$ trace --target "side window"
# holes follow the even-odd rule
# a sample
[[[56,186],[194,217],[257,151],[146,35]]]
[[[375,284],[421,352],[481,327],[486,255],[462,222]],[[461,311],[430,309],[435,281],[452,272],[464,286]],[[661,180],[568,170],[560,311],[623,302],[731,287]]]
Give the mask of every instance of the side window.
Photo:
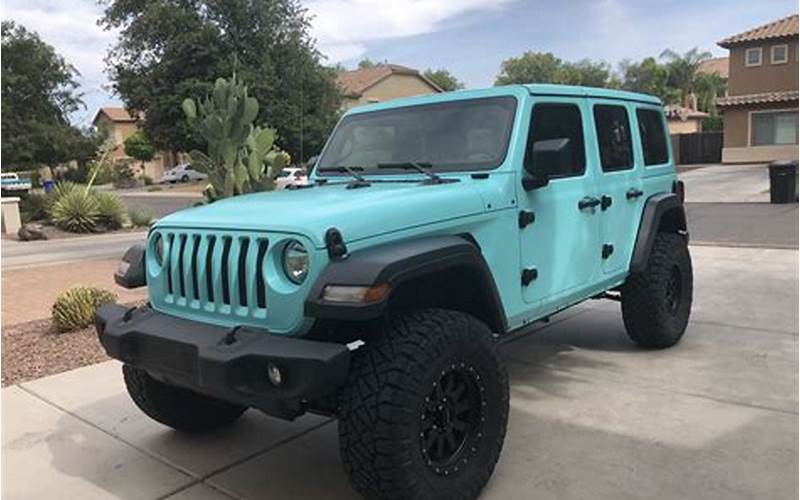
[[[616,171],[629,169],[633,167],[633,156],[629,122],[626,108],[618,105],[594,105],[594,115],[599,152],[603,171]]]
[[[668,162],[668,150],[661,112],[656,110],[639,108],[636,112],[645,166],[664,164]]]
[[[542,173],[551,178],[565,177],[582,175],[585,170],[585,151],[581,113],[579,107],[573,104],[544,103],[535,105],[532,111],[532,116],[525,158],[525,165],[538,169],[549,168],[545,166],[532,165],[531,151],[534,143],[538,141],[567,138],[569,142],[572,161],[569,168],[554,171],[550,166],[548,171]]]

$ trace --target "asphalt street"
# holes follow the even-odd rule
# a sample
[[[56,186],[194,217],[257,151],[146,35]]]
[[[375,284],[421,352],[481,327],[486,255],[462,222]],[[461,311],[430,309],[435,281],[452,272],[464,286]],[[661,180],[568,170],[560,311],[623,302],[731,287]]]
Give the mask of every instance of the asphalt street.
[[[798,248],[798,204],[776,205],[760,202],[734,203],[690,202],[686,204],[692,242],[707,244],[754,246],[769,248]],[[122,197],[127,206],[145,207],[153,211],[158,218],[179,210],[189,207],[201,199],[163,194],[156,196],[145,194],[137,196],[132,194]]]

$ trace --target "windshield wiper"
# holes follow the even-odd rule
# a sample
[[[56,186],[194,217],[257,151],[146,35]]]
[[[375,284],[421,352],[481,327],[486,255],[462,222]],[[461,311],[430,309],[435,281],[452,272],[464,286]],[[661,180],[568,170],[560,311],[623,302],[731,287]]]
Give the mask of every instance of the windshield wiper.
[[[429,177],[430,181],[428,182],[435,184],[439,184],[447,181],[443,179],[438,175],[425,169],[430,169],[434,166],[428,162],[423,162],[406,161],[402,162],[393,162],[381,163],[376,166],[380,169],[401,168],[399,169],[415,170],[420,173]]]
[[[360,171],[364,171],[364,168],[359,166],[344,166],[323,167],[318,168],[317,171],[321,173],[328,172],[335,172],[346,173],[352,176],[356,180],[349,183],[347,187],[348,189],[352,189],[371,186],[370,184],[363,176],[358,173]]]

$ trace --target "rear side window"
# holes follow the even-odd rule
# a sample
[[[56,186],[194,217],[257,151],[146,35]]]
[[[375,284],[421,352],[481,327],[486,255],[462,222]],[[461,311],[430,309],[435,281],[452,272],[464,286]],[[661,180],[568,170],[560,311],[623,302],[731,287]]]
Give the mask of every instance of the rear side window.
[[[572,164],[568,169],[561,171],[549,171],[541,173],[553,178],[582,175],[585,169],[585,151],[581,113],[579,107],[573,104],[545,103],[535,105],[532,112],[532,118],[526,151],[525,162],[526,166],[531,166],[535,169],[549,168],[543,166],[531,165],[532,161],[531,154],[533,144],[538,141],[566,138],[570,140],[570,145]]]
[[[658,165],[667,163],[669,159],[665,132],[661,112],[656,110],[648,109],[637,109],[636,112],[645,165]]]
[[[595,105],[594,110],[594,116],[601,163],[603,171],[616,171],[629,169],[633,167],[633,155],[628,114],[625,107],[616,105]]]

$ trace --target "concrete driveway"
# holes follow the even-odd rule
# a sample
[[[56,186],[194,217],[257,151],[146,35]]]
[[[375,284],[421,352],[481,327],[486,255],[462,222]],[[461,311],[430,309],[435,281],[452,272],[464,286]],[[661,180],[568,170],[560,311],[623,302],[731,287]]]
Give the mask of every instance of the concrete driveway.
[[[684,341],[678,347],[663,351],[638,350],[626,340],[616,303],[591,301],[535,328],[536,332],[504,346],[512,388],[510,423],[502,457],[482,498],[595,499],[692,498],[715,499],[795,499],[798,494],[798,253],[794,250],[692,247],[696,284],[693,317]],[[335,421],[308,415],[291,424],[250,411],[233,427],[205,437],[187,437],[152,422],[135,409],[123,390],[119,365],[113,361],[2,389],[2,498],[7,499],[65,498],[178,499],[251,499],[354,498],[339,461]]]

